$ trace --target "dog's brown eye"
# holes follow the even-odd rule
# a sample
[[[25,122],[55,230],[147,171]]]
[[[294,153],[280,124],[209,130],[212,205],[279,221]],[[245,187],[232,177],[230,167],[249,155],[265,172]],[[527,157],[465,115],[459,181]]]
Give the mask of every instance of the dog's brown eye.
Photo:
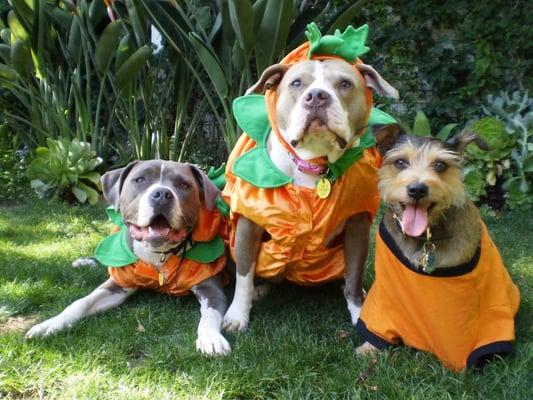
[[[290,83],[291,86],[296,87],[300,87],[301,85],[301,81],[300,79],[296,79]]]
[[[191,187],[190,186],[189,184],[185,182],[180,182],[182,183],[179,183],[178,187],[183,190],[187,190]]]
[[[350,81],[346,80],[342,80],[339,85],[343,89],[349,89],[353,87],[353,85]]]
[[[407,168],[408,167],[408,163],[406,160],[402,159],[399,159],[394,162],[394,166],[399,170],[402,170]]]
[[[436,161],[433,165],[434,170],[439,173],[443,172],[447,169],[448,165],[445,162],[441,161]]]
[[[137,177],[135,180],[136,183],[143,183],[145,180],[145,178],[143,177]]]

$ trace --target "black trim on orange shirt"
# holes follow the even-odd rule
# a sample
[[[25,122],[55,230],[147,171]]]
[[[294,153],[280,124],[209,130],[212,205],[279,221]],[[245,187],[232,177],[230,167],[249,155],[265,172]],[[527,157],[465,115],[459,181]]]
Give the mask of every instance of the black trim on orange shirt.
[[[359,318],[355,326],[355,328],[361,337],[375,347],[380,350],[386,349],[396,345],[396,344],[389,342],[378,336],[369,330],[363,320]]]
[[[477,248],[475,253],[471,260],[458,266],[442,268],[437,268],[430,273],[425,272],[414,265],[408,259],[401,251],[393,239],[382,220],[379,227],[379,233],[381,238],[388,248],[405,267],[414,272],[423,275],[435,277],[454,277],[464,275],[475,269],[479,261],[481,250],[480,246]]]
[[[475,369],[483,368],[487,363],[489,361],[497,355],[500,356],[506,355],[512,352],[514,346],[511,341],[498,341],[496,342],[490,343],[477,348],[472,352],[470,354],[467,359],[467,367],[470,368],[477,368]]]

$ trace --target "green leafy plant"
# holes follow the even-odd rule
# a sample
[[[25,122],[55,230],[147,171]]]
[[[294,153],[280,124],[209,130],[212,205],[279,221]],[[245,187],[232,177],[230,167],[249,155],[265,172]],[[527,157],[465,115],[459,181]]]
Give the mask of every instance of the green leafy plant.
[[[533,98],[530,98],[527,92],[516,91],[511,94],[503,92],[498,96],[487,96],[487,106],[482,107],[485,113],[501,119],[509,136],[513,142],[514,146],[510,154],[510,166],[505,173],[505,180],[502,187],[506,192],[507,202],[510,208],[533,205]]]
[[[162,2],[155,0],[131,0],[138,14],[146,15],[162,34],[169,46],[180,55],[183,63],[187,68],[206,101],[219,129],[224,135],[228,151],[232,148],[238,136],[238,130],[231,111],[232,100],[241,95],[268,66],[280,60],[287,51],[302,43],[305,39],[304,34],[307,24],[314,20],[326,20],[322,27],[323,33],[330,33],[351,23],[367,1],[361,0],[354,3],[348,3],[339,9],[335,9],[334,1],[328,1],[321,10],[317,7],[305,10],[298,8],[296,0],[259,0],[255,1],[243,0],[212,2],[210,7],[197,8],[195,1],[187,0],[180,2]],[[215,16],[211,21],[209,15]]]
[[[40,147],[35,150],[36,156],[31,162],[27,170],[27,176],[31,181],[31,186],[39,198],[57,196],[68,201],[76,200],[83,203],[95,204],[98,200],[98,193],[96,189],[100,182],[101,175],[94,170],[102,163],[102,159],[96,156],[89,143],[75,139],[71,141],[67,139],[47,139],[47,147]]]
[[[410,133],[417,136],[434,136],[441,140],[446,140],[450,136],[452,132],[458,125],[457,123],[451,123],[444,126],[437,132],[432,132],[430,121],[426,115],[423,111],[418,111],[414,119],[412,126],[403,125],[405,130]]]

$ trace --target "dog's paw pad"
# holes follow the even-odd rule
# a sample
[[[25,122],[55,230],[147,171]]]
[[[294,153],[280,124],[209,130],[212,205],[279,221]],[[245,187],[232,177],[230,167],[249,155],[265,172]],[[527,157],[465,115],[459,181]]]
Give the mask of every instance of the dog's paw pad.
[[[196,347],[198,351],[207,356],[223,356],[229,354],[231,351],[231,347],[228,341],[219,332],[213,331],[205,331],[200,334],[196,341]]]

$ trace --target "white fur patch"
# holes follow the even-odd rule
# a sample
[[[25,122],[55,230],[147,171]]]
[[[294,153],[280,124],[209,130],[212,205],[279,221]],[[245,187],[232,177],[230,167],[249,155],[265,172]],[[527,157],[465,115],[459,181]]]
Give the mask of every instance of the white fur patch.
[[[87,296],[75,301],[62,312],[58,315],[32,327],[26,334],[26,338],[32,338],[42,336],[48,336],[70,327],[75,323],[85,317],[96,313],[104,311],[122,304],[136,289],[125,289],[115,292],[105,289],[99,287],[92,292]]]
[[[247,328],[249,320],[249,316],[252,305],[253,291],[253,280],[255,272],[255,262],[246,276],[243,276],[237,273],[236,278],[236,282],[234,298],[231,305],[225,314],[222,325],[225,330],[230,331],[243,331]]]
[[[196,347],[202,354],[210,356],[225,355],[229,354],[231,351],[231,346],[221,333],[222,315],[216,310],[207,306],[207,299],[200,300],[201,308],[201,318],[198,327],[198,337],[196,341]]]
[[[352,324],[355,325],[357,322],[359,318],[361,311],[361,306],[356,305],[352,300],[347,300],[347,307],[349,311],[351,319]]]

